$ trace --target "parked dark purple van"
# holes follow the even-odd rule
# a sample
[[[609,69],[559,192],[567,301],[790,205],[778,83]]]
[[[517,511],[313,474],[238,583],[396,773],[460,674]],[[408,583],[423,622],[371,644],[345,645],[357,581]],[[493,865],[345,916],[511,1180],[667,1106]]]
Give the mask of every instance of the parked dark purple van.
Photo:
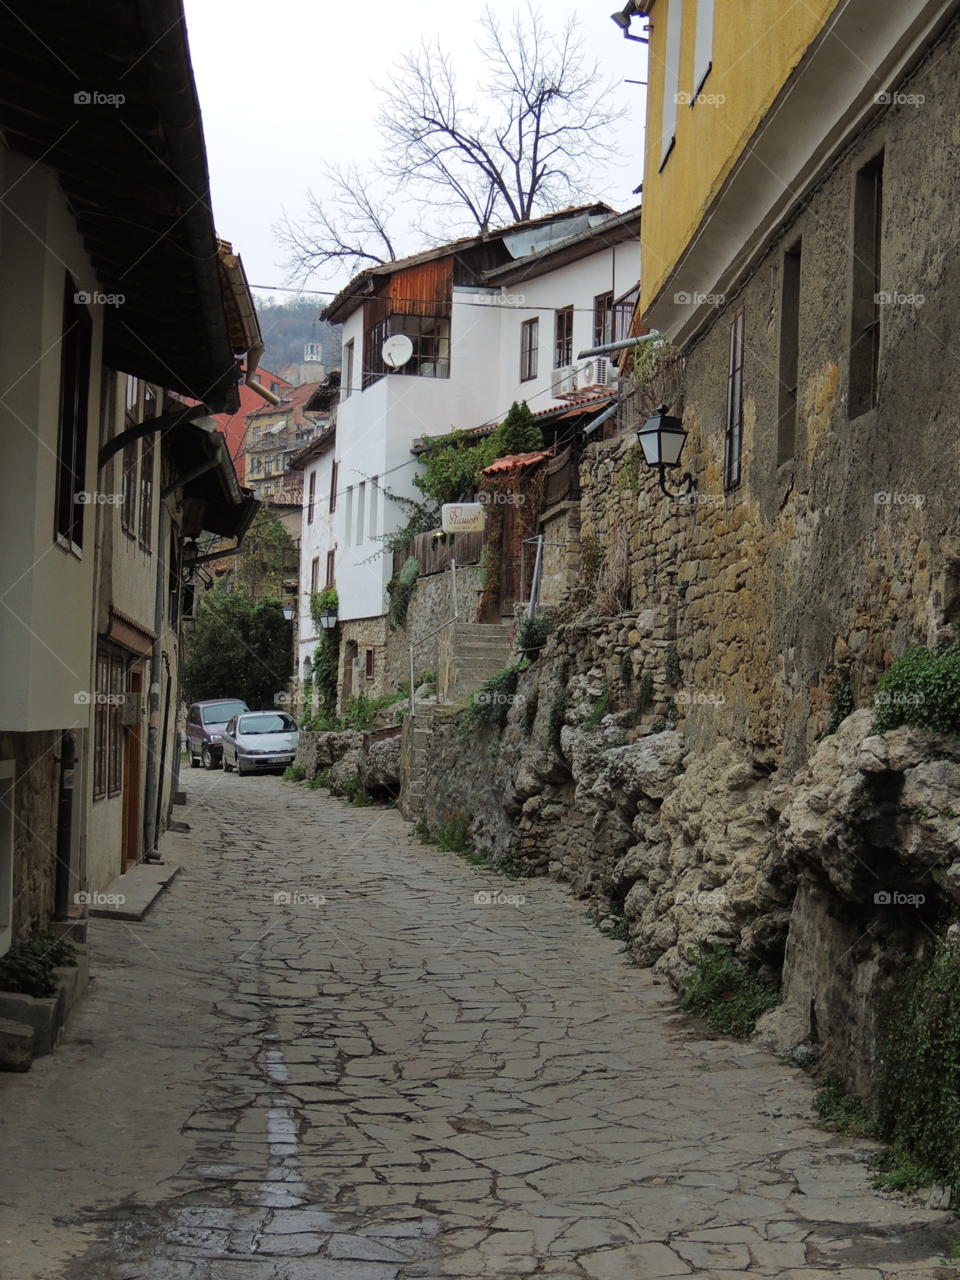
[[[230,718],[250,710],[244,702],[238,699],[222,699],[193,703],[188,710],[186,725],[186,738],[191,767],[196,768],[202,764],[205,769],[212,770],[221,766],[222,750],[221,740],[223,731]]]

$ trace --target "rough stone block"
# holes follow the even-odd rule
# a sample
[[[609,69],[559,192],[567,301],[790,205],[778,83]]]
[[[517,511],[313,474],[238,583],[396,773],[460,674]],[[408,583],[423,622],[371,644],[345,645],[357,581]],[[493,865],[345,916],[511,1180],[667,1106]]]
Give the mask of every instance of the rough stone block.
[[[0,1017],[0,1070],[25,1072],[29,1070],[33,1062],[35,1035],[34,1030],[31,1026]]]

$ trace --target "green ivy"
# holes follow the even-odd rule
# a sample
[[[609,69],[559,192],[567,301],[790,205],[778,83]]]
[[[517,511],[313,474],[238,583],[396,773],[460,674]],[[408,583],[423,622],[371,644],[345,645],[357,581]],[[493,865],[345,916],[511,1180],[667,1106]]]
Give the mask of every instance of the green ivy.
[[[460,717],[458,729],[463,736],[483,727],[493,728],[499,736],[505,728],[510,708],[513,703],[520,674],[526,664],[518,663],[491,677],[470,695],[467,707]]]
[[[843,721],[854,712],[855,706],[849,678],[844,676],[839,682],[832,698],[830,718],[822,737],[829,737],[836,733]]]
[[[531,662],[537,658],[556,627],[555,618],[549,613],[540,613],[531,618],[526,616],[520,619],[517,629],[517,647],[522,657]]]
[[[628,649],[621,657],[620,670],[621,680],[626,687],[630,686],[632,682],[634,673],[633,668],[633,664],[632,651]]]
[[[387,589],[390,596],[388,619],[391,629],[395,630],[405,625],[410,603],[416,590],[419,573],[419,565],[416,557],[410,556],[406,560],[400,570],[391,578]]]
[[[645,708],[653,699],[654,685],[652,676],[645,671],[640,677],[638,684],[637,693],[639,704],[641,709]]]
[[[960,731],[960,642],[954,642],[934,653],[925,646],[918,646],[896,661],[882,678],[872,701],[875,712],[873,733],[880,734],[902,725],[912,725],[936,732],[956,734]]]
[[[676,643],[671,643],[667,649],[665,659],[665,671],[669,684],[682,685],[683,681],[682,670]]]

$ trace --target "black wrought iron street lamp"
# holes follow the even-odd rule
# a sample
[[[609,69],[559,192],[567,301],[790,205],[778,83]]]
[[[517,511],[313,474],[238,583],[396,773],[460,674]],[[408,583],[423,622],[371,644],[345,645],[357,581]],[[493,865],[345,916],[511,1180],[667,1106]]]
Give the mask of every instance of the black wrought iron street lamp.
[[[325,630],[331,630],[336,627],[338,620],[338,615],[336,611],[325,607],[320,614],[320,625]]]
[[[686,489],[681,494],[671,494],[665,485],[665,468],[679,465],[681,453],[688,434],[679,418],[668,416],[666,404],[661,404],[655,413],[637,433],[637,438],[643,452],[644,458],[648,465],[659,468],[659,487],[668,498],[693,502],[692,496],[696,491],[696,483],[689,472],[683,473],[682,482],[686,482]]]
[[[295,610],[293,603],[287,603],[282,606],[284,619],[289,622],[293,621]]]

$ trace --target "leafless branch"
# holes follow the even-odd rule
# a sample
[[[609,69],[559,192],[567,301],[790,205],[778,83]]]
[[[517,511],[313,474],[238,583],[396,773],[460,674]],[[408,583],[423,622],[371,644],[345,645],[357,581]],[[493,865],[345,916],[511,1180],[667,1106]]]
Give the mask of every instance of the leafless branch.
[[[275,239],[287,252],[287,278],[289,283],[303,283],[315,273],[329,279],[345,266],[353,270],[397,260],[388,225],[396,210],[389,197],[377,192],[374,179],[367,178],[355,164],[344,170],[339,166],[327,166],[325,172],[326,194],[322,200],[308,191],[308,215],[303,221],[295,221],[284,212],[280,222],[274,228]]]

